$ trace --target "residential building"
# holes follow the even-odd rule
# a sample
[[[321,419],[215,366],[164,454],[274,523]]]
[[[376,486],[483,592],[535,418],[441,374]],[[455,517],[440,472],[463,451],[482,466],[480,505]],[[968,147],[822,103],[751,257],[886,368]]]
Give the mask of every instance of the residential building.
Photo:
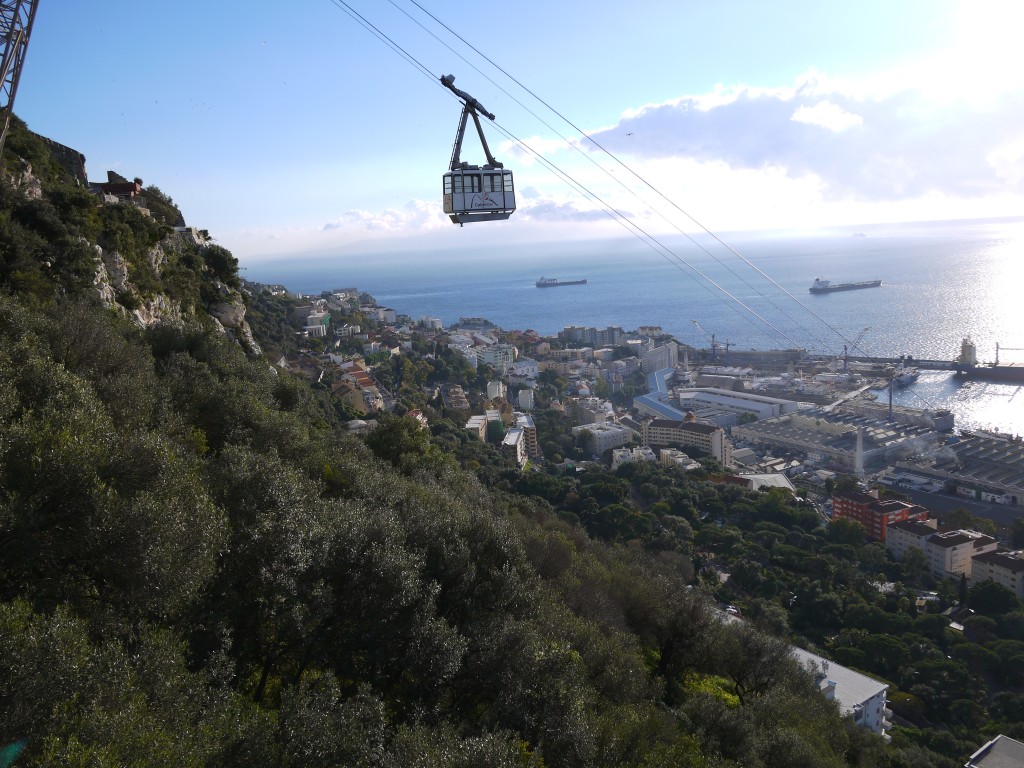
[[[833,519],[851,519],[861,523],[870,539],[885,543],[888,525],[907,520],[928,520],[929,511],[923,507],[892,499],[881,500],[872,495],[858,492],[844,492],[833,496]]]
[[[969,757],[963,768],[1019,768],[1024,765],[1024,743],[1001,734],[985,744]]]
[[[308,314],[305,321],[304,330],[308,336],[324,337],[327,335],[326,331],[330,321],[331,317],[330,313],[326,311],[315,311]]]
[[[654,348],[644,354],[642,358],[641,367],[645,374],[664,369],[674,369],[678,362],[678,345],[674,342],[670,342]]]
[[[658,460],[656,455],[650,448],[644,447],[637,447],[633,448],[621,448],[613,449],[611,457],[611,470],[614,471],[624,464],[636,462],[647,462],[656,463]]]
[[[932,535],[926,541],[925,551],[932,574],[938,577],[972,577],[973,559],[979,555],[997,550],[996,539],[976,531],[952,530]]]
[[[518,412],[514,412],[515,422],[515,426],[523,430],[527,453],[530,458],[541,458],[542,454],[539,444],[537,430],[532,416]]]
[[[711,456],[724,467],[732,466],[732,445],[722,428],[714,425],[691,421],[676,421],[664,419],[652,419],[643,423],[642,441],[644,445],[651,448],[674,447],[684,448],[693,447]]]
[[[692,471],[701,468],[701,464],[690,457],[685,453],[676,449],[670,448],[663,448],[659,450],[660,462],[661,464],[669,466],[676,466],[685,471]]]
[[[482,442],[486,442],[487,434],[487,427],[488,421],[486,415],[472,415],[467,421],[464,428],[469,432],[479,438]]]
[[[587,347],[575,348],[549,350],[546,357],[551,360],[564,361],[587,360],[592,359],[594,351],[593,348]]]
[[[586,434],[585,448],[595,455],[602,455],[605,451],[628,444],[634,439],[634,432],[629,427],[611,422],[598,422],[574,427],[571,432],[576,439]]]
[[[851,715],[855,724],[889,739],[886,730],[890,725],[891,711],[887,706],[888,684],[874,679],[800,648],[794,648],[793,653],[802,664],[815,675],[820,689],[827,699],[837,701],[841,715]]]
[[[998,552],[998,551],[981,554],[974,558],[971,580],[973,585],[988,580],[992,580],[1010,589],[1019,599],[1024,600],[1024,551]]]
[[[500,372],[504,372],[515,363],[518,352],[514,345],[503,343],[498,343],[490,346],[477,347],[477,355],[478,361],[491,366]]]
[[[926,520],[910,520],[888,524],[885,546],[895,559],[902,560],[908,550],[913,548],[924,552],[926,540],[937,532],[938,520],[930,519]]]
[[[581,424],[589,424],[610,421],[614,418],[614,410],[610,402],[595,398],[587,398],[572,400],[572,413],[574,420]]]
[[[611,326],[604,329],[599,329],[595,327],[567,326],[557,335],[561,339],[570,342],[588,344],[594,347],[617,346],[623,343],[625,334],[621,327]]]
[[[488,381],[486,387],[488,399],[492,400],[501,399],[505,399],[507,395],[507,386],[502,380]]]
[[[533,410],[535,406],[534,391],[528,388],[524,388],[519,390],[517,397],[519,407],[527,411]]]
[[[524,467],[528,460],[528,455],[527,442],[522,428],[517,427],[513,427],[506,433],[502,443],[502,450],[508,455],[514,459],[520,467]]]

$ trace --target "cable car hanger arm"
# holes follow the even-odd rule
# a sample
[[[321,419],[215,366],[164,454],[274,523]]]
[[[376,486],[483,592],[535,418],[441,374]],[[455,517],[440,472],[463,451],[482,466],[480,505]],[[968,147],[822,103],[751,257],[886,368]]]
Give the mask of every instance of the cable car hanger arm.
[[[484,114],[488,118],[493,121],[496,117],[486,110],[480,102],[470,95],[453,85],[455,79],[453,75],[440,76],[440,82],[463,101],[463,109],[453,150],[450,166],[452,171],[467,167],[467,164],[460,160],[461,149],[468,116],[472,116],[480,141],[485,153],[489,167],[503,168],[503,164],[497,161],[490,152],[477,112]]]

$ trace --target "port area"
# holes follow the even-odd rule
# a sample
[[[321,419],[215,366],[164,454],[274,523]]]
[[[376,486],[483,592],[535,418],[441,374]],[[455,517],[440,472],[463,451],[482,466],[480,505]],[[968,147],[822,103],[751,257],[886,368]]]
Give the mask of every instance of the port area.
[[[998,537],[1008,539],[1010,522],[1021,514],[1024,503],[1024,440],[1014,435],[977,429],[957,429],[953,411],[926,403],[920,409],[889,401],[886,392],[900,387],[898,371],[909,369],[955,372],[954,362],[876,357],[811,356],[799,350],[753,351],[713,349],[703,350],[680,345],[679,364],[658,377],[651,394],[632,400],[639,419],[689,419],[723,428],[732,440],[732,469],[738,476],[782,473],[824,518],[828,519],[827,481],[850,475],[867,484],[911,475],[923,482],[891,482],[891,493],[904,494],[941,517],[962,508],[996,523]],[[913,377],[903,387],[916,387]],[[1024,372],[1017,365],[1005,367]]]

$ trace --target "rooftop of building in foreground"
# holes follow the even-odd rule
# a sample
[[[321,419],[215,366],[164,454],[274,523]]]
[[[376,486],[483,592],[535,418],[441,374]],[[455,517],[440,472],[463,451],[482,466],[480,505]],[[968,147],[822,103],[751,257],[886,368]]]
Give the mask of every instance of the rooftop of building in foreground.
[[[1000,734],[977,750],[969,759],[963,768],[1019,768],[1024,765],[1024,744],[1006,736]]]

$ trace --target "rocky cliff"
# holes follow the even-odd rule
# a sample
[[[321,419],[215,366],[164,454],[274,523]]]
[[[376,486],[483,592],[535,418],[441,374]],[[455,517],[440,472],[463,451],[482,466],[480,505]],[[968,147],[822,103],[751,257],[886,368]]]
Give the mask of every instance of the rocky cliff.
[[[239,344],[251,357],[263,354],[246,320],[246,306],[237,272],[237,261],[227,250],[196,234],[196,230],[174,231],[167,218],[183,219],[172,200],[154,187],[147,190],[160,206],[152,213],[128,200],[113,202],[113,197],[87,193],[78,174],[69,174],[64,155],[79,155],[84,174],[84,155],[32,133],[16,121],[3,160],[4,204],[12,211],[8,225],[18,230],[14,243],[25,246],[0,255],[0,280],[41,294],[93,292],[104,305],[131,318],[140,328],[162,323],[180,325],[193,322],[210,325]],[[62,157],[55,156],[54,147],[64,150]]]

